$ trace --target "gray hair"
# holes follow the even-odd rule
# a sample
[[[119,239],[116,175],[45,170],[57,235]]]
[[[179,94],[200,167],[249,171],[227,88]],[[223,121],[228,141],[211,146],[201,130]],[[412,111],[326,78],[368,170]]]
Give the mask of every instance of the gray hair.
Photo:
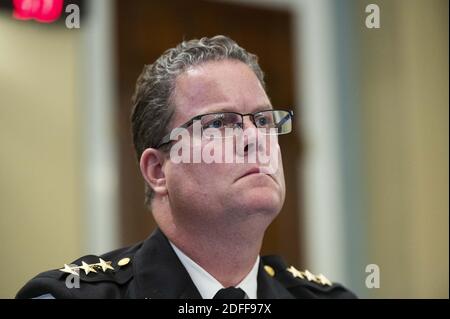
[[[135,91],[132,100],[133,107],[131,117],[133,141],[138,162],[144,150],[150,147],[156,148],[160,141],[169,131],[169,124],[175,108],[171,100],[175,85],[176,78],[188,68],[209,61],[218,61],[228,59],[233,59],[243,62],[251,68],[265,89],[264,75],[259,65],[257,56],[248,52],[227,36],[218,35],[211,38],[206,37],[182,42],[175,47],[167,50],[151,65],[145,65],[142,72],[137,80]],[[150,206],[154,193],[146,182],[145,193],[145,205]]]

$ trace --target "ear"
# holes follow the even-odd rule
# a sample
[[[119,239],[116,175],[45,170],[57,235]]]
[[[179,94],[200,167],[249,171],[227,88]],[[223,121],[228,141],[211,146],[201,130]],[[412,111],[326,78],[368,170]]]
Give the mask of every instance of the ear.
[[[163,165],[166,159],[163,153],[156,149],[152,148],[147,148],[142,154],[140,160],[140,169],[143,176],[146,181],[156,194],[163,195],[161,196],[167,195],[166,181],[165,174],[163,169]]]

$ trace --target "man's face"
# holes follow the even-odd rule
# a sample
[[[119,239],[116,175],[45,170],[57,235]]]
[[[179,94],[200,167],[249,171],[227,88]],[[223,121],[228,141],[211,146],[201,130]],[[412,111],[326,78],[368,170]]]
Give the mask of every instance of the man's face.
[[[198,223],[203,221],[206,226],[214,222],[228,223],[262,217],[269,224],[281,209],[285,195],[285,184],[279,148],[276,142],[277,170],[272,174],[257,173],[247,174],[252,170],[259,168],[260,164],[256,163],[204,163],[181,163],[177,164],[169,160],[164,165],[169,201],[173,208],[180,213],[176,218],[183,219],[188,223]],[[173,129],[198,115],[215,112],[232,111],[244,114],[273,108],[263,88],[253,71],[242,62],[230,60],[223,61],[212,61],[190,68],[177,78],[173,99],[175,110],[171,125]],[[244,117],[244,128],[256,131],[255,127],[248,117]],[[203,149],[208,142],[202,139],[199,148]],[[237,149],[233,148],[234,156],[241,156],[245,157],[249,154],[235,154]],[[214,140],[213,143],[222,143],[224,140]],[[191,154],[196,150],[190,145]]]

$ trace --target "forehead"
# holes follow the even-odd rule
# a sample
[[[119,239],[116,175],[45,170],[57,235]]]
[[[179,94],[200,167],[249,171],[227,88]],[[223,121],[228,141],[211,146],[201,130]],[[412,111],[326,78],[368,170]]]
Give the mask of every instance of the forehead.
[[[249,113],[258,110],[270,107],[270,102],[261,84],[253,71],[245,64],[240,61],[229,60],[207,62],[190,68],[177,77],[173,98],[175,109],[173,121],[175,125],[180,125],[194,116],[201,114],[219,111],[232,111],[244,113]]]

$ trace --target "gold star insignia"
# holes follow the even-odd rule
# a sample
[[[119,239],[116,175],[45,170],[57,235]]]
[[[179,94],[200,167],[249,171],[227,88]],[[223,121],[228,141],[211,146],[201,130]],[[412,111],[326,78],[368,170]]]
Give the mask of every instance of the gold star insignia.
[[[93,268],[94,267],[88,264],[83,261],[82,262],[82,266],[80,266],[78,267],[84,270],[86,275],[90,273],[90,272],[94,272],[94,273],[98,272]]]
[[[111,266],[111,262],[109,261],[110,262],[105,262],[103,259],[99,258],[99,260],[100,262],[96,264],[96,265],[101,267],[103,272],[106,272],[107,268],[108,269],[114,270],[115,269]]]
[[[332,285],[331,281],[322,274],[320,274],[316,276],[317,280],[323,285],[327,285],[330,286]]]
[[[332,282],[322,274],[316,275],[315,275],[308,270],[302,271],[297,270],[295,267],[291,266],[286,270],[288,271],[295,277],[303,279],[306,279],[311,282],[311,281],[325,286],[325,285],[332,286]]]
[[[78,267],[71,268],[73,267],[71,267],[66,264],[64,264],[64,268],[58,270],[60,271],[75,275],[79,276],[79,274],[73,269],[77,269]]]
[[[315,279],[316,279],[314,274],[312,274],[309,270],[305,270],[304,273],[304,274],[308,281],[315,281]]]
[[[286,270],[288,271],[295,277],[297,277],[303,279],[304,279],[304,277],[302,273],[303,272],[298,271],[295,267],[291,266]]]

